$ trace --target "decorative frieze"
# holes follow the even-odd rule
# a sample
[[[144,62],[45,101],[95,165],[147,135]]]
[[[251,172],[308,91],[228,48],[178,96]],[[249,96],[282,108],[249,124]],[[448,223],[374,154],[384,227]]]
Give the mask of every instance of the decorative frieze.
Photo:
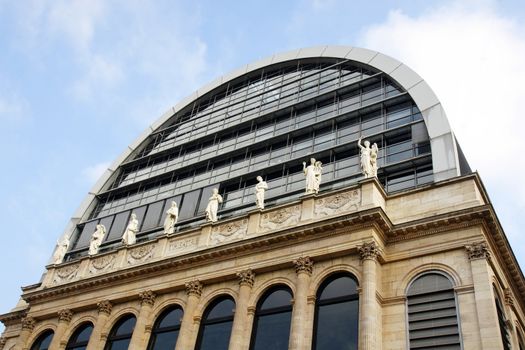
[[[128,265],[132,265],[136,264],[143,263],[149,260],[153,257],[154,253],[155,244],[146,244],[148,245],[144,245],[134,248],[133,248],[128,251],[127,261]]]
[[[169,240],[167,249],[169,254],[179,253],[192,250],[193,249],[197,246],[198,242],[198,237],[191,237],[193,238],[179,239],[173,239]]]
[[[332,215],[344,212],[355,211],[358,209],[359,204],[361,200],[361,193],[360,189],[356,189],[351,191],[347,192],[338,193],[334,195],[318,199],[315,200],[314,211],[317,216],[323,216]]]
[[[27,316],[22,319],[22,328],[23,330],[27,330],[30,332],[32,332],[36,324],[36,323],[33,317],[29,316]]]
[[[244,238],[247,232],[248,224],[248,220],[244,219],[223,224],[214,227],[210,236],[210,244],[217,244],[229,241],[238,240]]]
[[[54,274],[53,283],[53,284],[57,284],[66,282],[74,280],[77,276],[78,272],[80,268],[80,263],[76,263],[76,264],[69,265],[56,269]]]
[[[108,300],[103,300],[98,303],[97,304],[98,311],[99,313],[103,313],[109,315],[111,314],[112,308],[113,307],[112,303]]]
[[[262,230],[272,230],[286,227],[294,225],[299,222],[301,214],[301,208],[299,204],[295,206],[289,207],[284,208],[264,214],[261,218],[260,225],[259,225]]]
[[[60,322],[64,322],[68,323],[71,321],[73,314],[73,312],[69,309],[63,309],[58,312],[58,319]]]
[[[156,297],[156,294],[151,290],[147,290],[139,293],[139,297],[141,300],[141,304],[146,304],[152,306],[154,305]]]
[[[253,287],[255,279],[255,274],[251,269],[247,269],[243,271],[241,271],[236,274],[239,279],[239,284],[242,285],[248,285],[249,287]]]
[[[186,291],[188,295],[194,295],[200,297],[202,293],[203,286],[201,282],[198,280],[193,280],[185,283]]]
[[[116,258],[115,259],[115,254],[111,254],[113,255],[107,255],[96,258],[92,260],[91,261],[88,270],[89,274],[97,274],[109,271],[113,269]]]
[[[361,260],[366,260],[368,259],[373,260],[377,260],[381,253],[380,249],[375,242],[368,242],[358,247],[358,251],[360,255]]]
[[[478,242],[470,245],[465,246],[465,247],[469,260],[485,259],[489,260],[491,256],[490,257],[490,252],[486,243],[484,242]]]
[[[312,274],[313,270],[313,261],[307,256],[303,257],[299,257],[298,259],[293,260],[293,263],[295,267],[295,270],[297,274],[302,273],[306,273],[310,275]]]

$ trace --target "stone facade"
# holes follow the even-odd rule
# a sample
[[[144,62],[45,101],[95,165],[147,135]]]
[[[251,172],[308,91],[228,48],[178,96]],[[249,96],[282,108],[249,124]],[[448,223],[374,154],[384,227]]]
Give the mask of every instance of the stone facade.
[[[95,326],[87,349],[102,349],[113,325],[125,314],[135,314],[137,321],[130,348],[139,349],[146,348],[155,319],[170,305],[179,305],[184,311],[176,350],[194,349],[200,321],[206,308],[216,297],[226,294],[234,298],[236,307],[229,349],[248,350],[255,308],[262,294],[274,285],[285,284],[293,291],[294,298],[289,349],[311,349],[316,292],[325,279],[334,273],[344,271],[354,275],[359,285],[359,349],[403,349],[407,347],[407,288],[416,277],[427,271],[437,271],[447,275],[454,283],[463,349],[503,349],[494,302],[494,292],[501,294],[513,348],[518,349],[525,323],[525,282],[478,177],[474,174],[393,195],[387,195],[376,179],[368,179],[351,188],[307,196],[298,201],[257,211],[216,224],[209,224],[171,236],[163,236],[148,242],[68,263],[49,266],[41,284],[24,288],[23,300],[12,312],[0,316],[6,327],[0,345],[4,349],[29,349],[38,336],[49,329],[55,332],[51,349],[64,349],[75,329],[88,320]]]

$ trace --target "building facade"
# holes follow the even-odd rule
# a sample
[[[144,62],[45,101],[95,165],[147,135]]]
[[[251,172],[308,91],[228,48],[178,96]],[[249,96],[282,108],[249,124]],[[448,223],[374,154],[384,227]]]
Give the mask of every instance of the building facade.
[[[331,349],[525,349],[525,280],[478,175],[471,172],[452,131],[439,101],[425,81],[405,65],[381,53],[359,48],[329,46],[304,49],[279,54],[246,66],[207,85],[168,111],[129,147],[103,175],[72,218],[40,282],[23,288],[21,300],[12,311],[0,316],[6,328],[0,341],[0,349],[169,349],[186,350]],[[371,157],[375,167],[372,176],[362,175]]]

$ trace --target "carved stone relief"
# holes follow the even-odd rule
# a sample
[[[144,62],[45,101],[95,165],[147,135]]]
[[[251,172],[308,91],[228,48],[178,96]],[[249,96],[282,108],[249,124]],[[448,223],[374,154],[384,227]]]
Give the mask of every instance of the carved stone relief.
[[[167,250],[169,254],[175,254],[179,253],[193,250],[198,244],[198,237],[190,237],[192,238],[180,239],[172,239],[168,241],[168,246]]]
[[[316,200],[315,203],[314,211],[316,215],[321,216],[337,214],[338,213],[353,210],[351,211],[357,210],[361,200],[361,193],[360,189],[356,189],[348,192],[338,193],[334,195],[322,198]]]
[[[113,269],[115,261],[115,255],[107,255],[92,260],[89,266],[88,272],[91,274],[97,274],[109,271]]]
[[[153,257],[154,253],[155,244],[150,244],[148,245],[144,245],[131,249],[128,251],[127,260],[128,265],[132,265],[136,264],[143,263],[149,260]]]
[[[299,205],[296,206],[284,208],[264,214],[261,218],[260,225],[259,225],[262,230],[273,230],[278,228],[282,228],[286,227],[291,226],[299,222],[301,214],[301,210]]]
[[[212,245],[234,240],[236,240],[244,238],[247,232],[248,220],[244,219],[219,225],[213,228],[212,232],[210,236],[210,243]]]
[[[53,284],[63,283],[66,282],[74,280],[77,276],[80,267],[80,263],[76,263],[78,264],[69,265],[55,270],[55,272],[53,280]]]

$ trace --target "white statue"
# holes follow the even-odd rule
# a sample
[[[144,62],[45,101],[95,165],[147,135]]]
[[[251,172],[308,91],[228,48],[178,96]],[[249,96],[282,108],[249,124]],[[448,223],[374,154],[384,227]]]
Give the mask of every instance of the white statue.
[[[367,140],[364,141],[364,147],[361,143],[362,137],[358,138],[358,146],[360,149],[360,163],[362,171],[366,178],[373,177],[377,177],[377,173],[378,165],[377,166],[378,148],[376,142],[370,148],[370,142]]]
[[[316,162],[315,158],[310,158],[310,165],[306,166],[306,162],[303,162],[303,171],[306,177],[306,193],[309,194],[314,193],[318,194],[321,180],[321,175],[322,171],[321,162]]]
[[[100,246],[103,240],[106,230],[105,226],[101,224],[98,224],[95,231],[92,235],[90,243],[89,251],[88,255],[93,255],[97,254]]]
[[[256,180],[258,181],[258,182],[255,187],[256,201],[256,206],[260,209],[264,209],[264,206],[265,192],[268,188],[268,186],[261,176],[257,176]]]
[[[214,188],[205,211],[206,215],[206,221],[211,222],[216,222],[218,221],[217,217],[217,213],[219,204],[223,202],[223,200],[222,196],[218,193],[218,189]]]
[[[132,213],[127,227],[122,237],[122,243],[126,245],[131,245],[136,243],[136,235],[138,232],[138,228],[139,224],[137,218],[136,219],[136,214]]]
[[[59,264],[63,262],[64,257],[67,252],[68,248],[69,248],[70,240],[68,235],[66,235],[59,241],[57,241],[57,247],[53,255],[53,263],[55,264]]]
[[[173,234],[175,231],[175,224],[177,223],[179,214],[177,203],[174,201],[171,202],[171,206],[166,212],[166,217],[164,223],[164,233],[167,234]]]

